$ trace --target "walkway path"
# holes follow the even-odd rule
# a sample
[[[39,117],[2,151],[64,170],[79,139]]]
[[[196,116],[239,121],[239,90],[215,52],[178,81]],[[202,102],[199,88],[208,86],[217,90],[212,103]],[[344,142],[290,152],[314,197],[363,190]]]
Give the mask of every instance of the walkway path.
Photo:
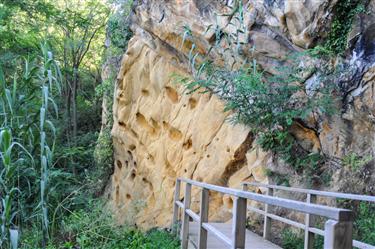
[[[245,248],[248,249],[281,249],[281,247],[275,245],[268,241],[264,239],[260,236],[246,229],[246,233]],[[198,240],[199,224],[196,222],[191,222],[189,228],[189,235],[190,243],[188,249],[198,249]],[[221,249],[226,248],[225,243],[222,241],[217,239],[217,237],[209,232],[207,240],[207,249]],[[232,231],[232,224],[222,223],[208,223],[221,232],[226,236],[230,238]]]

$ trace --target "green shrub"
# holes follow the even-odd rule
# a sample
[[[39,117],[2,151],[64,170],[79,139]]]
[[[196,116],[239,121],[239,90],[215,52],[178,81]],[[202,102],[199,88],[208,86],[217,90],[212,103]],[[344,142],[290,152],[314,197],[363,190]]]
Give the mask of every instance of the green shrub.
[[[289,176],[288,175],[284,175],[273,171],[269,169],[266,169],[265,174],[267,176],[271,178],[275,181],[276,185],[283,185],[289,187],[290,187],[289,178]]]
[[[375,204],[371,203],[361,203],[359,206],[354,224],[354,238],[356,239],[375,246]]]
[[[285,229],[281,234],[282,244],[282,248],[295,249],[303,249],[304,247],[304,240],[302,234],[299,234],[289,229]]]
[[[343,166],[348,168],[354,172],[355,172],[359,171],[362,167],[369,163],[373,158],[371,155],[364,156],[362,157],[355,153],[350,153],[343,157],[342,162]]]
[[[289,249],[303,249],[304,247],[304,235],[302,232],[300,233],[295,232],[290,229],[284,229],[281,234],[282,246],[282,248]],[[322,236],[315,235],[314,240],[314,244],[313,248],[316,249],[323,249],[324,239]]]

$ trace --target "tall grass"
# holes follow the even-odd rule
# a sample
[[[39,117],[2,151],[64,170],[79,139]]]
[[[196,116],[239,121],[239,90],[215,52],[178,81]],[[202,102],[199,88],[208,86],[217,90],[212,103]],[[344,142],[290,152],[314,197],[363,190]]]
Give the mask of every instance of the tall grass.
[[[53,161],[53,154],[55,143],[55,127],[50,119],[52,114],[58,115],[57,106],[53,99],[55,94],[60,91],[60,72],[56,62],[52,59],[52,53],[48,51],[47,44],[42,44],[41,49],[41,55],[32,59],[25,59],[21,69],[16,70],[14,76],[5,75],[0,69],[0,143],[0,154],[1,158],[0,165],[0,196],[1,200],[0,207],[0,248],[17,248],[20,238],[20,230],[23,225],[35,221],[39,221],[43,232],[42,247],[46,247],[49,237],[48,201],[49,181],[50,176],[49,169]]]

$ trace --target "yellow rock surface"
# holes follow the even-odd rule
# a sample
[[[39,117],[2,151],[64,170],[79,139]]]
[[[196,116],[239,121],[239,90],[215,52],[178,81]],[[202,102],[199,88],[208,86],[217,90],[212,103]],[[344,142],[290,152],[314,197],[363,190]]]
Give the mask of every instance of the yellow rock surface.
[[[177,74],[184,75],[183,71],[170,63],[169,59],[150,48],[140,37],[135,36],[129,44],[129,48],[123,60],[115,95],[114,108],[114,124],[112,132],[115,152],[115,170],[111,180],[110,204],[119,222],[124,223],[136,224],[141,227],[165,226],[169,224],[171,218],[173,195],[176,177],[184,177],[219,185],[233,186],[241,181],[253,179],[260,181],[265,181],[260,169],[264,154],[250,156],[252,161],[259,161],[256,167],[251,161],[249,166],[246,154],[252,145],[253,139],[248,129],[242,126],[230,124],[227,120],[229,114],[223,112],[223,103],[215,96],[208,94],[186,94],[183,86],[174,82],[172,75]],[[225,197],[213,196],[210,204],[212,217],[222,218],[226,217],[228,205],[223,205]],[[193,189],[193,201],[199,199],[199,191]]]

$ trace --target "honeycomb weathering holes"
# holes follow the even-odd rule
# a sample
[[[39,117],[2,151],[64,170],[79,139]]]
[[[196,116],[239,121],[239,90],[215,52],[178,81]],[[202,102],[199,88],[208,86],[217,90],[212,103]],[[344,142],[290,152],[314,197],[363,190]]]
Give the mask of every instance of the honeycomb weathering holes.
[[[173,88],[168,86],[166,88],[165,86],[167,96],[173,103],[177,103],[179,98],[177,91]]]

